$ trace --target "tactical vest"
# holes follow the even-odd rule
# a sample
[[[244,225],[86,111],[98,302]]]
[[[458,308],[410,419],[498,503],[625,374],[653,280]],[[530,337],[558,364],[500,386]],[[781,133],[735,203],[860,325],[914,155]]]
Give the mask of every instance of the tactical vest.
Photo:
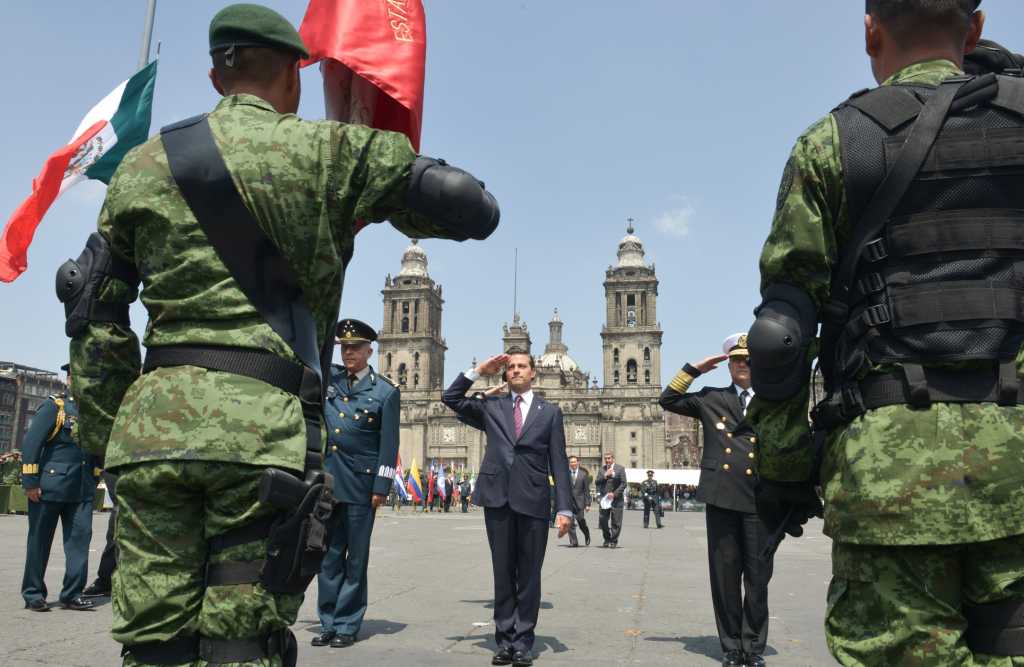
[[[859,257],[846,302],[845,322],[833,327],[837,333],[825,345],[820,365],[831,397],[848,394],[844,411],[847,419],[867,409],[900,402],[926,408],[932,401],[1017,403],[1019,391],[1014,360],[1024,340],[1024,80],[999,76],[984,92],[955,101],[923,164],[878,235],[867,243]],[[892,84],[856,94],[832,112],[838,126],[851,232],[866,224],[865,211],[893,167],[925,103],[936,93],[936,87]],[[905,369],[901,377],[870,377],[858,382],[872,365],[898,363]],[[925,367],[965,361],[988,362],[970,365],[972,372],[957,372]]]

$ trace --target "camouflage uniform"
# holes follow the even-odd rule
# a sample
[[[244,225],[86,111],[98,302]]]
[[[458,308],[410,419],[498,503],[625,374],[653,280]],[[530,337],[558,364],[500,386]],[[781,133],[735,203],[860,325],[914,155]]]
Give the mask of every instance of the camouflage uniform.
[[[94,323],[70,345],[83,448],[106,456],[106,466],[118,474],[119,513],[115,535],[122,559],[114,577],[114,639],[128,645],[194,634],[231,639],[250,637],[293,624],[302,595],[270,595],[258,584],[203,587],[207,540],[268,512],[256,502],[257,479],[264,468],[273,467],[302,472],[305,452],[304,420],[298,398],[252,378],[189,366],[160,368],[141,376],[138,343],[131,330],[116,324]],[[354,220],[385,220],[412,237],[447,237],[445,230],[403,209],[414,153],[405,135],[327,121],[312,122],[277,113],[269,103],[250,94],[225,97],[208,117],[211,130],[245,204],[295,270],[321,337],[337,319],[345,267],[353,251]],[[138,266],[143,282],[142,300],[149,314],[145,345],[201,344],[256,348],[298,362],[292,351],[255,310],[210,245],[171,177],[161,139],[154,138],[129,153],[111,181],[98,224],[114,253]],[[137,289],[110,277],[100,291],[101,301],[134,301]],[[233,547],[216,557],[231,560],[255,560],[265,556],[262,541]],[[129,655],[125,664],[142,664]]]
[[[935,404],[925,412],[898,405],[875,409],[830,435],[820,472],[825,502],[825,533],[833,539],[833,579],[829,590],[826,629],[829,650],[844,665],[1024,665],[1024,659],[972,655],[962,636],[967,624],[961,610],[963,602],[986,603],[1024,596],[1024,407],[1000,407],[995,404]],[[785,167],[772,229],[761,255],[762,287],[785,282],[806,290],[820,309],[829,297],[831,273],[850,234],[837,124],[831,114],[815,124],[799,138]],[[806,387],[788,401],[771,403],[758,394],[747,415],[761,437],[757,471],[765,480],[798,482],[811,479],[814,462],[806,414],[810,388]],[[934,85],[961,72],[951,61],[935,60],[913,64],[899,71],[883,84],[908,83]]]

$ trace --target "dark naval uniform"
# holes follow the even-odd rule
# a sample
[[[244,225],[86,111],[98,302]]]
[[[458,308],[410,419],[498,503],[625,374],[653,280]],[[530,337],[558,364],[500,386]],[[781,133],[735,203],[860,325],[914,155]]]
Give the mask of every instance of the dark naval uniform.
[[[723,651],[760,655],[765,651],[768,626],[767,588],[772,572],[772,560],[760,557],[767,540],[765,527],[757,515],[754,496],[755,476],[754,460],[757,437],[744,422],[744,411],[738,386],[706,387],[696,392],[687,392],[692,381],[702,373],[688,363],[661,394],[660,405],[667,411],[700,419],[703,432],[704,444],[697,500],[706,504],[706,515],[712,597],[718,631]],[[744,354],[746,350],[745,336],[742,340]]]
[[[65,574],[59,599],[66,606],[76,606],[87,579],[88,554],[92,531],[92,506],[100,470],[97,458],[81,449],[71,433],[78,416],[77,406],[69,394],[53,395],[42,405],[34,417],[24,438],[22,466],[22,485],[25,490],[41,488],[40,502],[28,502],[29,526],[25,567],[21,590],[27,607],[39,606],[39,601],[45,602],[47,591],[44,577],[57,524],[61,521],[65,560]]]
[[[640,489],[644,507],[643,523],[645,528],[649,528],[649,522],[650,514],[653,508],[657,528],[662,528],[662,511],[661,507],[657,481],[651,477],[641,482]]]
[[[333,366],[325,411],[328,436],[325,469],[334,476],[335,499],[341,504],[334,511],[330,550],[324,561],[318,579],[318,611],[323,633],[356,637],[367,607],[367,571],[370,542],[375,514],[370,501],[374,494],[385,496],[392,488],[399,445],[399,419],[400,391],[387,379],[368,367],[349,388],[348,373],[343,366]]]

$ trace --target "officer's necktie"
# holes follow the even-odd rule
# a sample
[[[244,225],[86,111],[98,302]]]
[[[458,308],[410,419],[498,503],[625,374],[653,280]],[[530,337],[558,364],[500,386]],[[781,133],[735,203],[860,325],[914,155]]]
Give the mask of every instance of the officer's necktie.
[[[522,396],[516,395],[515,397],[513,415],[515,436],[518,440],[521,434],[523,423],[523,418],[521,408]]]
[[[740,398],[742,410],[744,415],[746,414],[749,397],[749,390],[743,390],[740,394]]]
[[[348,388],[350,389],[355,385],[358,380],[358,376],[349,373],[348,378]]]

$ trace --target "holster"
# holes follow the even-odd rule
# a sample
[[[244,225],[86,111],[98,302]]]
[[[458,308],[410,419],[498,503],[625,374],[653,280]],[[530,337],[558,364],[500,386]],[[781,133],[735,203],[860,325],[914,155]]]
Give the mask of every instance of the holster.
[[[986,604],[976,604],[965,602],[963,606],[963,613],[968,623],[966,634],[966,643],[972,652],[1000,656],[1024,656],[1024,600],[1014,599]]]
[[[271,527],[267,548],[267,557],[261,573],[261,582],[268,591],[275,593],[303,593],[319,571],[330,545],[330,518],[334,507],[332,475],[320,472],[310,483],[304,483],[308,488],[299,504],[290,512],[283,514]]]

